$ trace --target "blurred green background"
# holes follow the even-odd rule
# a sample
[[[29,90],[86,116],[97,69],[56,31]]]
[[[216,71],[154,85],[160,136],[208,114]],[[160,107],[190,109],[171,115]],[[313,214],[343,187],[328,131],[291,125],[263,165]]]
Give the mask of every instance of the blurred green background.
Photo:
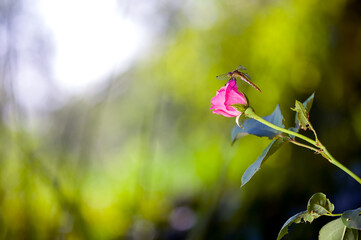
[[[293,126],[294,114],[290,109],[296,99],[302,101],[315,91],[315,98],[310,118],[322,142],[339,161],[361,176],[361,0],[316,1],[312,0],[274,1],[249,0],[167,1],[127,1],[128,15],[136,14],[139,4],[151,4],[155,6],[157,19],[163,26],[152,46],[142,52],[127,71],[115,74],[98,86],[98,90],[63,99],[62,107],[49,100],[49,109],[35,111],[20,104],[15,81],[21,59],[19,52],[24,51],[18,41],[15,24],[30,5],[26,0],[0,0],[0,27],[2,38],[0,65],[0,114],[0,239],[252,239],[275,239],[283,223],[294,214],[305,209],[309,197],[316,192],[324,192],[336,206],[336,212],[361,207],[361,188],[355,181],[322,158],[305,149],[288,145],[283,147],[267,161],[263,168],[244,188],[240,189],[242,174],[269,143],[268,139],[247,136],[231,146],[231,130],[235,124],[234,119],[212,114],[210,110],[210,100],[225,82],[217,81],[214,76],[233,70],[240,64],[246,67],[255,84],[263,90],[261,94],[245,84],[242,89],[247,95],[253,108],[262,116],[270,114],[279,102],[288,127]],[[316,239],[320,227],[331,219],[318,219],[315,223],[295,226],[285,239]],[[51,61],[50,47],[44,47],[50,41],[46,35],[38,43],[43,48],[31,54],[37,63],[46,70]],[[54,86],[50,91],[55,96],[60,94]],[[144,18],[151,28],[153,19]]]

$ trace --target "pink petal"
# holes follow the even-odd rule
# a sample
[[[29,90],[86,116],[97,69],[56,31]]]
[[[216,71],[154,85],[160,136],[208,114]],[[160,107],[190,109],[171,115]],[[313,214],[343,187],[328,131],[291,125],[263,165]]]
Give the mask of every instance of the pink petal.
[[[228,82],[228,83],[225,94],[225,105],[228,110],[230,110],[235,109],[230,105],[237,104],[247,105],[247,101],[244,95],[238,91],[236,83],[236,80],[232,79]]]
[[[240,104],[247,105],[247,101],[244,95],[237,90],[236,80],[235,79],[231,79],[226,85],[219,90],[217,92],[215,97],[211,99],[211,108],[209,109],[213,109],[213,113],[225,116],[226,117],[233,117],[238,116],[242,113],[237,110],[230,105],[236,104]]]
[[[232,114],[228,113],[230,111],[226,112],[220,109],[216,109],[218,110],[213,110],[215,111],[211,112],[219,115],[222,115],[226,117],[234,117],[239,115],[241,113],[236,114]]]

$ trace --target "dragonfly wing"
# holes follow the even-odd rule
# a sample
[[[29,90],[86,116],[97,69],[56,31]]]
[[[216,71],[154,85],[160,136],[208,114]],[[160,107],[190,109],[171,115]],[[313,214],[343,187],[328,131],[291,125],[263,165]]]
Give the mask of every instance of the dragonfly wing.
[[[250,80],[252,80],[250,76],[246,73],[242,73],[244,76]]]
[[[242,65],[238,66],[236,70],[245,70],[247,69],[243,66]]]
[[[254,84],[248,79],[244,76],[241,75],[240,77],[243,81],[247,83],[256,89],[257,91],[261,92],[261,90]]]
[[[223,74],[215,77],[217,78],[215,79],[222,80],[229,80],[229,78],[228,74]]]

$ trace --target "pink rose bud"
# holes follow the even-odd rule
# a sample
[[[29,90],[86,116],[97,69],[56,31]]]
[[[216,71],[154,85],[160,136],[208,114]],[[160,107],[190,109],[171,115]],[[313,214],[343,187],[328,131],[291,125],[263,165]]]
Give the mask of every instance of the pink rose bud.
[[[211,108],[209,109],[214,109],[213,113],[225,116],[226,117],[234,117],[239,116],[243,113],[239,111],[243,106],[244,108],[248,107],[248,104],[246,96],[238,91],[236,81],[236,79],[232,78],[231,78],[226,85],[219,90],[218,90],[216,95],[211,101]],[[239,106],[237,107],[233,107],[232,105]]]

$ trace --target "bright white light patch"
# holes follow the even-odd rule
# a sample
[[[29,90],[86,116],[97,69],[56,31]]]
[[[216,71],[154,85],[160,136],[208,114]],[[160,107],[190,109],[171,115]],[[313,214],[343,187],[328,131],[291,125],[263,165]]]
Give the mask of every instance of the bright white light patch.
[[[97,0],[73,0],[51,1],[42,0],[39,2],[40,14],[44,16],[45,25],[52,31],[55,47],[55,64],[54,68],[56,80],[60,88],[72,93],[83,92],[87,86],[100,81],[112,74],[126,69],[140,47],[142,36],[140,28],[130,21],[121,16],[119,7],[116,4],[116,0],[101,1]]]

